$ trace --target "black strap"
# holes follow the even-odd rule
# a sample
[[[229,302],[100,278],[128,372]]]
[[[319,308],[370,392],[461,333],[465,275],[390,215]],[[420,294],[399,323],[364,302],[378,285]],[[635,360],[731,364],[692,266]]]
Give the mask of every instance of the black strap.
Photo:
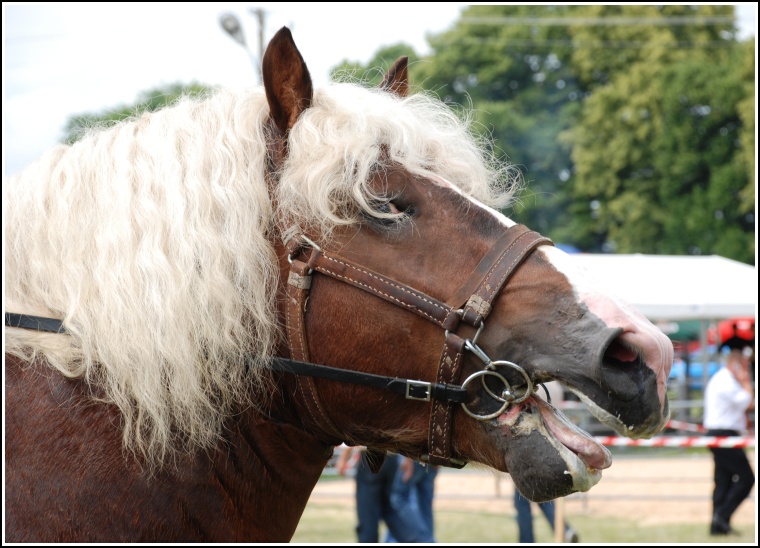
[[[460,386],[420,381],[384,376],[304,362],[282,358],[273,358],[270,363],[270,368],[279,371],[308,376],[375,387],[389,390],[404,395],[409,399],[414,399],[428,401],[432,398],[457,403],[464,403],[466,399],[466,390]]]
[[[5,326],[14,327],[46,332],[66,334],[67,332],[60,320],[24,314],[11,313],[5,312]]]
[[[409,399],[428,401],[432,398],[457,403],[462,403],[466,401],[466,390],[460,386],[425,382],[377,375],[282,358],[273,358],[270,363],[270,368],[274,370],[308,376],[375,387],[389,390],[403,395]],[[23,314],[5,313],[5,326],[48,332],[65,334],[66,330],[60,320]]]

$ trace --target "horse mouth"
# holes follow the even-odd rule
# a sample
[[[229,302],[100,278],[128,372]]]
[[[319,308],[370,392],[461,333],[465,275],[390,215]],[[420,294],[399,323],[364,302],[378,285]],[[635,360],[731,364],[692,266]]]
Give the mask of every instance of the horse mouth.
[[[587,491],[601,479],[601,470],[608,468],[612,465],[611,453],[589,434],[576,426],[560,411],[550,404],[534,395],[519,404],[512,406],[495,420],[499,427],[510,431],[513,436],[529,435],[537,432],[548,442],[564,465],[564,470],[555,470],[563,475],[572,479],[569,491]]]

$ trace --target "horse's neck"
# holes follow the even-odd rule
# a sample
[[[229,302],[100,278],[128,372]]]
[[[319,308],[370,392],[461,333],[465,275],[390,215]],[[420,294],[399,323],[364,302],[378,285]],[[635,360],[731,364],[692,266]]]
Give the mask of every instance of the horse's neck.
[[[230,442],[215,458],[215,473],[220,480],[230,485],[237,485],[241,517],[255,529],[253,538],[239,539],[251,542],[256,541],[283,542],[289,541],[297,526],[312,491],[333,451],[332,447],[321,442],[301,428],[299,423],[293,420],[290,409],[282,415],[273,414],[267,417],[255,411],[248,412],[235,423],[235,430],[229,433]]]
[[[66,379],[40,362],[30,365],[6,354],[6,444],[12,449],[6,452],[6,531],[10,541],[77,542],[180,542],[203,541],[228,542],[287,542],[294,532],[312,490],[333,449],[302,430],[286,393],[273,395],[267,415],[250,408],[228,421],[223,440],[211,451],[177,456],[152,478],[123,451],[118,412],[113,406],[92,402],[87,386],[80,380]]]

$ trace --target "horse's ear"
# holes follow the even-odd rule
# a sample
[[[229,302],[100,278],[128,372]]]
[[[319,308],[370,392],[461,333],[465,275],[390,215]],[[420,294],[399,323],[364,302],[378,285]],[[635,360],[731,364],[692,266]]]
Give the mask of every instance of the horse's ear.
[[[408,56],[402,56],[394,63],[392,67],[388,70],[378,88],[380,88],[395,94],[400,97],[406,97],[409,91],[408,80]]]
[[[313,94],[312,81],[307,67],[293,39],[290,30],[286,27],[282,27],[275,35],[270,42],[263,57],[262,64],[262,73],[264,86],[270,110],[270,118],[284,136],[294,124],[302,112],[311,106]]]

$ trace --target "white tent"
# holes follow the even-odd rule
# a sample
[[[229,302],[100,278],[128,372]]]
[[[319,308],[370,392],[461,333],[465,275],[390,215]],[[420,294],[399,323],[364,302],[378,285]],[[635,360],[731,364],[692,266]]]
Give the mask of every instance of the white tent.
[[[718,320],[736,317],[756,316],[758,278],[755,267],[718,256],[692,256],[592,254],[570,254],[573,261],[582,266],[595,278],[615,294],[634,305],[651,321]]]

